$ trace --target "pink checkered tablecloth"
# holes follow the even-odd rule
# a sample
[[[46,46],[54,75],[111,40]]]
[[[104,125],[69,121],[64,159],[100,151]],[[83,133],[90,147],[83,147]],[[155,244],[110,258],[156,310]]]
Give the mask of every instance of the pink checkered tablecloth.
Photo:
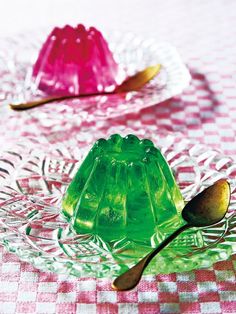
[[[167,1],[159,11],[157,7],[154,35],[160,40],[166,39],[176,46],[191,73],[192,79],[190,86],[180,95],[160,104],[143,110],[139,112],[97,123],[104,123],[103,128],[117,125],[141,127],[146,125],[171,132],[181,132],[185,137],[206,145],[210,148],[220,149],[225,155],[232,157],[236,161],[236,1],[207,1]],[[196,313],[236,313],[236,255],[231,256],[228,260],[215,263],[211,268],[167,275],[145,276],[138,287],[129,292],[116,292],[111,289],[110,280],[90,278],[77,278],[46,272],[39,271],[30,264],[19,260],[19,258],[0,247],[0,313],[60,313],[113,314]],[[155,5],[152,1],[149,14],[154,11]],[[7,128],[7,121],[3,121],[0,126]],[[10,136],[14,141],[14,133]],[[2,137],[1,143],[5,142]]]

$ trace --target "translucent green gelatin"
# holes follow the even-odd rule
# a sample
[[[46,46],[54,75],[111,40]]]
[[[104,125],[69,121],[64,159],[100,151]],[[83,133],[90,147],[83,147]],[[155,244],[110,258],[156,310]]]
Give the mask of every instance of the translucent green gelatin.
[[[153,238],[158,238],[179,220],[179,216],[183,206],[183,199],[167,162],[160,151],[156,148],[150,140],[145,139],[141,140],[132,134],[123,138],[116,133],[107,140],[101,139],[96,142],[83,162],[68,188],[63,200],[63,212],[70,220],[73,227],[77,233],[90,233],[98,235],[105,241],[117,241],[124,240],[150,244]]]

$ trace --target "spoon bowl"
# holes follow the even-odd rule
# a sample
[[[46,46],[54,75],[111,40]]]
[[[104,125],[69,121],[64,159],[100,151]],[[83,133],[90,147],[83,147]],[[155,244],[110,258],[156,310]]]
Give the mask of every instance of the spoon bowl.
[[[155,256],[182,232],[191,227],[203,227],[215,224],[222,220],[227,212],[230,202],[230,186],[226,179],[220,179],[211,186],[201,192],[186,204],[182,211],[182,216],[186,223],[165,239],[162,243],[143,258],[135,265],[127,271],[115,279],[112,285],[113,290],[124,291],[133,289],[139,282],[145,269]]]
[[[190,225],[194,227],[202,227],[211,225],[216,223],[223,219],[227,211],[229,205],[230,197],[230,186],[228,182],[224,179],[220,179],[214,184],[203,191],[197,195],[191,200],[189,201],[183,209],[182,214],[183,219]]]

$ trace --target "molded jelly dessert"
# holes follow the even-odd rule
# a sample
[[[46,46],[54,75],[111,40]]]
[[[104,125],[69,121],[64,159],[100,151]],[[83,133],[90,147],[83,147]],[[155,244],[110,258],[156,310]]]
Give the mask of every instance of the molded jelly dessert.
[[[40,51],[36,62],[33,67],[33,76],[36,87],[48,94],[55,95],[68,95],[92,93],[113,90],[124,78],[120,77],[121,73],[117,64],[115,61],[106,41],[101,33],[94,26],[87,29],[81,24],[74,28],[68,25],[62,28],[54,28],[47,38]]]
[[[183,199],[168,164],[159,149],[155,148],[152,142],[146,139],[140,140],[135,135],[129,135],[123,138],[116,133],[107,140],[101,139],[96,142],[83,162],[68,188],[63,200],[63,212],[70,219],[74,229],[78,233],[90,233],[98,235],[105,241],[115,241],[125,239],[137,242],[150,243],[152,237],[158,236],[176,223],[183,207]]]

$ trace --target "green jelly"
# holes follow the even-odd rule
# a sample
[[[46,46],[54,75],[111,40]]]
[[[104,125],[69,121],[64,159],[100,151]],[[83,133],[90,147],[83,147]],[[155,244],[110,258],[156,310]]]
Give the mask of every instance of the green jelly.
[[[94,145],[83,162],[68,188],[63,199],[63,212],[69,219],[76,233],[86,233],[99,235],[104,241],[116,241],[125,240],[149,244],[153,237],[161,238],[162,232],[168,232],[179,219],[181,211],[184,205],[182,196],[167,162],[159,149],[155,148],[152,142],[147,139],[140,140],[135,135],[129,135],[124,138],[117,134],[113,134],[108,140],[99,139]]]

